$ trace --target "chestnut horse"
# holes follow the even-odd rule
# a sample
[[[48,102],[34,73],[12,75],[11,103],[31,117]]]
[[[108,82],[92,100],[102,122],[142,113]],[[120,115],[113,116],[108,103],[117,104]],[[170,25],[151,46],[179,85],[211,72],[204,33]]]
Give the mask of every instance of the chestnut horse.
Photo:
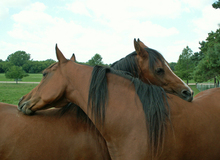
[[[154,50],[150,49],[149,50],[151,51],[145,51],[141,53],[139,52],[134,52],[119,61],[115,62],[112,68],[124,70],[130,72],[131,72],[132,75],[140,78],[144,81],[148,83],[149,82],[152,84],[162,85],[164,87],[163,83],[164,84],[168,84],[165,88],[166,91],[170,90],[176,92],[170,92],[175,94],[179,93],[180,97],[183,97],[181,91],[184,90],[188,90],[191,92],[189,88],[177,78],[176,77],[170,70],[168,65],[164,65],[166,61],[161,54]],[[140,70],[141,68],[139,64],[143,63],[144,61],[145,66],[143,67],[150,67],[150,69],[143,69],[147,74],[144,73]],[[21,151],[17,150],[17,152],[12,152],[11,157],[15,156],[16,158],[17,153],[23,154]],[[147,48],[145,44],[138,39],[138,43],[144,47],[142,48]],[[185,100],[190,100],[190,95],[189,97],[185,96],[187,99]],[[98,159],[97,156],[93,156],[94,159]],[[44,123],[42,119],[40,123]],[[74,108],[77,109],[80,111],[80,108]],[[42,113],[46,115],[48,111],[45,111],[47,112],[46,113]],[[133,44],[137,43],[135,40]],[[65,122],[64,124],[60,124],[65,126]],[[4,157],[2,155],[0,158]],[[7,104],[8,107],[10,105],[8,104]],[[46,119],[48,121],[49,119],[50,118]],[[6,106],[6,104],[2,105]],[[74,155],[78,155],[80,154],[76,154]],[[83,115],[83,111],[82,114],[80,115]],[[98,147],[95,148],[99,148],[99,145]],[[160,73],[163,72],[163,74]],[[74,156],[73,159],[75,159]],[[172,89],[170,88],[173,87]],[[106,149],[105,147],[104,150]]]
[[[63,115],[61,109],[52,109],[38,112],[36,115],[31,116],[26,116],[19,112],[18,111],[16,106],[4,103],[0,103],[0,150],[0,159],[3,160],[68,160],[86,160],[90,159],[97,160],[106,160],[110,159],[110,155],[109,155],[105,141],[97,130],[94,126],[90,121],[85,118],[88,117],[81,112],[79,116],[77,113],[77,108],[70,106],[69,110]]]
[[[135,77],[139,78],[144,82],[150,84],[152,84],[163,87],[166,92],[169,93],[176,95],[185,100],[189,102],[193,100],[193,93],[192,89],[173,72],[168,63],[162,55],[157,51],[153,49],[147,47],[142,41],[134,39],[134,41],[135,51],[111,65],[112,68],[129,72]]]
[[[108,150],[112,159],[160,159],[164,160],[189,159],[201,159],[206,160],[213,159],[215,160],[220,159],[220,127],[220,105],[218,101],[220,97],[220,89],[216,90],[214,95],[211,94],[202,99],[196,99],[192,102],[188,102],[172,94],[166,94],[161,87],[144,84],[140,80],[116,71],[110,68],[96,67],[92,67],[75,63],[75,59],[74,55],[70,60],[67,60],[56,46],[56,51],[58,62],[46,69],[43,73],[44,77],[38,86],[34,88],[31,92],[23,97],[19,103],[18,109],[27,114],[31,114],[38,110],[47,108],[56,103],[64,105],[70,102],[79,105],[95,125],[107,143]]]

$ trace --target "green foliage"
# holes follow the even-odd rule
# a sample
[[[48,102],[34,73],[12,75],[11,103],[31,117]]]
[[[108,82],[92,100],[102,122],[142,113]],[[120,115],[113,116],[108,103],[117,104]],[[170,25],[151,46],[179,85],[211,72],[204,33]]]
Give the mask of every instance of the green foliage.
[[[10,62],[16,66],[23,66],[29,59],[30,61],[30,54],[28,54],[24,51],[16,51],[15,53],[11,54],[8,56],[6,61]]]
[[[217,1],[212,4],[213,8],[217,9],[220,8],[220,0]]]
[[[8,71],[11,67],[12,66],[14,65],[10,62],[5,61],[1,61],[0,64],[0,73],[4,73]]]
[[[173,71],[175,71],[175,67],[177,63],[176,62],[173,62],[169,63],[170,67]]]
[[[177,64],[176,63],[175,68],[176,72],[175,73],[181,78],[185,80],[187,80],[187,84],[188,84],[188,80],[192,79],[192,74],[194,66],[193,62],[191,56],[192,58],[192,51],[187,45],[187,47],[183,49],[182,53],[179,57]]]
[[[203,58],[199,61],[197,66],[195,69],[194,73],[194,77],[193,77],[196,82],[203,82],[209,80],[207,79],[215,78],[220,75],[220,29],[216,29],[218,30],[215,32],[208,33],[208,38],[207,36],[206,41],[203,41],[200,43],[201,47],[201,53],[203,53]]]
[[[98,65],[102,65],[103,66],[104,65],[102,61],[102,58],[100,54],[95,54],[90,60],[86,62],[87,64],[93,66]]]
[[[204,54],[200,51],[201,52],[195,52],[192,56],[191,58],[193,62],[194,66],[197,66],[200,61],[204,58]]]
[[[28,75],[22,68],[22,67],[17,66],[13,66],[5,73],[5,77],[9,79],[15,79],[15,80],[17,84],[18,80],[23,78],[24,77],[28,76]]]
[[[45,61],[29,61],[23,65],[24,72],[25,71],[28,73],[41,73],[41,72],[52,64],[56,62],[57,61],[51,60],[53,59],[49,59]]]

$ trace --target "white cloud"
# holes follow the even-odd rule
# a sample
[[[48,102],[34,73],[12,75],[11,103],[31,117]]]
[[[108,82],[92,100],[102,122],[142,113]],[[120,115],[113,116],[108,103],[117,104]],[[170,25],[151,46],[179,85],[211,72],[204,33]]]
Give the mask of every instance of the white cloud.
[[[0,20],[4,19],[5,18],[9,15],[9,9],[6,7],[0,5]]]
[[[1,20],[7,17],[8,15],[9,17],[9,12],[10,8],[23,8],[28,5],[30,1],[28,0],[1,0],[0,3],[0,20]]]
[[[91,16],[89,12],[87,7],[86,7],[85,3],[82,3],[82,1],[76,1],[70,4],[68,4],[67,3],[66,8],[74,13],[81,14],[82,15]]]
[[[180,32],[175,28],[166,28],[159,25],[153,23],[149,21],[141,22],[133,20],[127,20],[122,22],[117,22],[106,24],[109,28],[109,30],[101,30],[94,28],[87,27],[83,27],[76,23],[72,21],[67,22],[67,21],[61,18],[52,17],[52,16],[45,13],[47,8],[43,3],[36,2],[36,3],[30,5],[20,12],[12,16],[15,23],[12,30],[8,32],[10,36],[19,40],[22,40],[22,46],[25,46],[23,50],[31,51],[32,58],[40,60],[49,58],[47,52],[51,53],[52,57],[50,57],[55,59],[55,55],[52,51],[56,42],[60,46],[64,53],[68,54],[67,57],[69,57],[75,51],[78,61],[84,61],[89,59],[96,53],[101,54],[105,63],[110,63],[115,61],[126,55],[134,50],[133,45],[133,38],[137,37],[166,37],[166,36],[178,34]],[[32,49],[37,47],[38,51]],[[77,53],[82,53],[78,55]]]
[[[72,12],[84,15],[91,16],[94,18],[107,22],[124,20],[131,19],[145,19],[152,18],[156,17],[175,18],[180,14],[181,10],[181,5],[180,1],[176,0],[165,0],[167,1],[161,0],[154,1],[148,0],[134,0],[136,1],[130,0],[125,1],[115,0],[108,1],[98,0],[86,0],[82,1],[76,1],[72,3],[67,5],[67,9],[71,10]]]
[[[1,6],[4,6],[8,8],[12,7],[17,8],[22,8],[29,4],[30,4],[30,0],[1,0],[0,3]]]
[[[84,22],[83,19],[79,22],[70,20],[60,12],[59,18],[49,12],[51,8],[43,3],[37,2],[26,6],[23,10],[18,12],[12,16],[13,23],[13,29],[8,32],[13,44],[1,42],[1,50],[6,51],[6,47],[9,50],[24,50],[31,54],[32,58],[36,60],[44,60],[49,58],[56,59],[54,51],[55,42],[56,42],[68,59],[74,51],[78,61],[87,61],[96,53],[101,54],[105,63],[111,63],[134,51],[133,42],[133,38],[141,38],[146,45],[160,51],[169,62],[176,62],[184,47],[188,46],[195,52],[198,47],[198,41],[205,39],[207,37],[207,33],[211,31],[210,26],[217,26],[219,17],[212,14],[217,15],[217,10],[209,7],[205,8],[200,8],[203,13],[201,17],[193,21],[194,26],[190,31],[186,30],[191,41],[185,39],[182,33],[182,28],[175,24],[171,25],[163,24],[155,20],[167,19],[171,24],[176,17],[181,18],[186,11],[188,15],[193,8],[194,3],[187,0],[178,1],[180,0],[154,1],[144,0],[129,0],[124,3],[118,0],[107,1],[99,0],[86,0],[82,1],[77,1],[60,7],[70,10],[74,13],[78,14],[86,16],[89,22]],[[194,29],[200,35],[205,34],[202,39],[197,37],[191,38]],[[69,13],[64,10],[62,12]]]
[[[202,11],[202,17],[201,17],[197,19],[193,20],[193,23],[195,27],[194,31],[199,35],[199,37],[203,39],[204,41],[207,36],[209,32],[213,31],[215,32],[218,27],[218,25],[220,22],[220,10],[212,8],[212,6],[207,6],[209,7],[205,7]]]
[[[211,6],[214,1],[212,0],[201,0],[203,1],[199,0],[180,0],[187,5],[189,6],[187,7],[198,8],[196,9],[201,8],[203,8],[208,5],[210,5]]]

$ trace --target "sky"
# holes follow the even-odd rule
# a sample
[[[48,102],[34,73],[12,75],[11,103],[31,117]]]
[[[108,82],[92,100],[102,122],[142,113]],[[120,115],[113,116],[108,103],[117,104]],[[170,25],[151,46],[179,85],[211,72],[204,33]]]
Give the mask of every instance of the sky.
[[[68,60],[74,52],[78,62],[86,62],[90,59],[97,53],[101,55],[105,64],[110,64],[124,57],[134,51],[133,39],[138,38],[149,47],[160,52],[168,62],[177,62],[182,51],[187,45],[194,52],[198,52],[200,47],[199,42],[205,40],[210,32],[215,31],[219,28],[220,18],[220,9],[214,9],[211,4],[218,0],[135,0],[53,0],[0,0],[0,59],[6,60],[9,55],[19,50],[24,51],[31,55],[31,59],[36,60],[56,59],[55,48],[56,43]]]

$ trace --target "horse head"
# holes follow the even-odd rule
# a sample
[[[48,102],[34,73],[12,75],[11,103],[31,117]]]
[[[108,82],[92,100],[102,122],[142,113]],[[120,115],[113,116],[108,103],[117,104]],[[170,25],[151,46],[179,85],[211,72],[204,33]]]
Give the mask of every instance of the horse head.
[[[155,50],[149,48],[142,42],[138,39],[139,40],[134,39],[134,46],[137,53],[137,59],[139,67],[139,72],[140,78],[143,82],[163,87],[165,91],[169,93],[174,94],[189,102],[193,100],[193,90],[182,80],[173,72],[168,63],[160,53]]]

